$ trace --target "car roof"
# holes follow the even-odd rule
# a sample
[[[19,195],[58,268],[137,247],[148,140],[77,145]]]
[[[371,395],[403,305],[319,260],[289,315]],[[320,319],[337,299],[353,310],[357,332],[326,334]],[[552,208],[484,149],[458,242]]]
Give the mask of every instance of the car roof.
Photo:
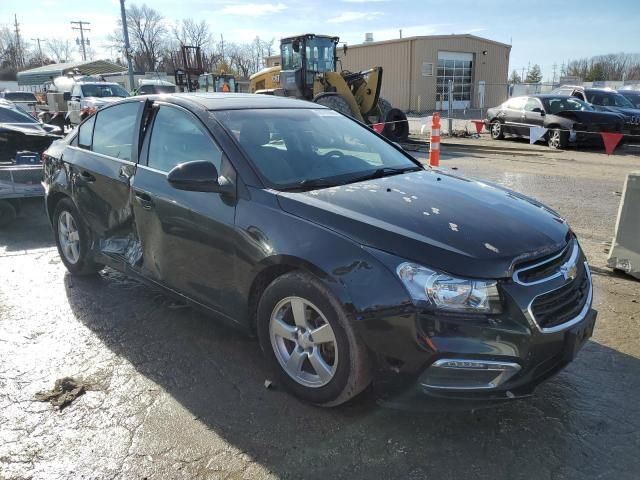
[[[549,94],[537,94],[527,95],[530,97],[542,99],[547,98],[569,98],[574,99],[576,98],[570,95],[560,94],[547,93]]]
[[[196,105],[207,110],[223,110],[285,108],[301,109],[318,108],[327,108],[321,105],[307,101],[272,95],[233,93],[209,93],[199,92],[197,93],[182,93],[155,95],[149,95],[148,97],[153,100],[159,100],[182,104],[187,103]]]

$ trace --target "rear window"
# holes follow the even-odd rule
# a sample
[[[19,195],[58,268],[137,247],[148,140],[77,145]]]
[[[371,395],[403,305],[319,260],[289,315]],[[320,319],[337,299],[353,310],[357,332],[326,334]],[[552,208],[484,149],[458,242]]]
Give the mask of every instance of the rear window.
[[[29,101],[36,102],[37,100],[34,94],[30,92],[7,92],[4,94],[4,98],[10,101]]]
[[[36,119],[27,114],[12,108],[0,108],[0,123],[39,123]]]

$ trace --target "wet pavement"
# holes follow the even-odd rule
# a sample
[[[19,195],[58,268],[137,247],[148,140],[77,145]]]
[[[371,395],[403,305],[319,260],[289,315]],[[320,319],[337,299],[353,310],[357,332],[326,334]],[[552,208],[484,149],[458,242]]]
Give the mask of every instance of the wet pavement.
[[[260,356],[257,342],[197,311],[174,304],[171,299],[108,269],[95,278],[70,278],[54,249],[52,236],[39,202],[29,202],[19,220],[0,233],[0,478],[106,478],[125,479],[148,478],[259,479],[263,478],[546,479],[636,479],[640,466],[640,283],[606,269],[605,243],[611,240],[625,173],[640,169],[640,157],[571,152],[551,152],[543,147],[522,153],[490,153],[470,146],[443,148],[443,167],[500,183],[540,199],[565,216],[580,238],[593,268],[598,322],[593,337],[567,369],[537,389],[533,397],[485,409],[450,411],[425,401],[421,411],[400,411],[380,407],[368,397],[331,411],[303,404],[278,388],[265,390],[264,380],[272,378]],[[57,378],[72,377],[87,385],[86,391],[63,410],[34,398],[39,391],[52,389]]]

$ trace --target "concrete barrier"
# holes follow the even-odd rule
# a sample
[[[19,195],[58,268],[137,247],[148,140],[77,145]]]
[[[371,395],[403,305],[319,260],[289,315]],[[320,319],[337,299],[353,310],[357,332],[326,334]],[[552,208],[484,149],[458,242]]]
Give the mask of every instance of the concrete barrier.
[[[640,172],[634,172],[627,175],[618,213],[614,237],[607,264],[611,268],[621,270],[640,280]]]

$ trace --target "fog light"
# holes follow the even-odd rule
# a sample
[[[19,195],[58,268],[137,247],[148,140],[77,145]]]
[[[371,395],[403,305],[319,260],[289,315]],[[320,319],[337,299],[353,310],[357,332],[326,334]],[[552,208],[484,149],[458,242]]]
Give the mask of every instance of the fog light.
[[[484,390],[497,388],[518,373],[521,368],[519,364],[511,362],[490,361],[463,359],[440,359],[431,365],[420,378],[420,383],[424,388],[431,389],[474,390]]]

